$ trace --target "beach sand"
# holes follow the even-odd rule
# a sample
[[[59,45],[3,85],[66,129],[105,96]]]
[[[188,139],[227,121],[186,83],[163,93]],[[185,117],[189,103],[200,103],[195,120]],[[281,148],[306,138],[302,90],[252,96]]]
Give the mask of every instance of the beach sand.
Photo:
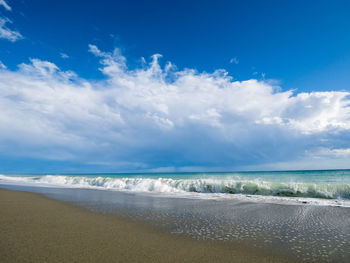
[[[288,260],[265,254],[251,247],[243,246],[231,243],[200,241],[176,235],[161,232],[153,227],[112,215],[108,215],[91,212],[64,202],[50,199],[38,194],[33,193],[0,189],[0,262],[7,262],[289,262]]]

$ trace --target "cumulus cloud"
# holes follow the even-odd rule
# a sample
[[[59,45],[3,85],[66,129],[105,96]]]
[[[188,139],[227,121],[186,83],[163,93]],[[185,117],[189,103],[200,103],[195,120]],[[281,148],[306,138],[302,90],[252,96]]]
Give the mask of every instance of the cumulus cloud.
[[[101,51],[97,46],[89,45],[89,51],[100,59],[100,71],[105,75],[105,79],[92,81],[81,78],[71,71],[63,71],[51,62],[32,59],[29,64],[22,63],[16,71],[3,68],[0,72],[0,154],[58,160],[68,160],[86,163],[101,163],[114,164],[115,169],[155,169],[162,167],[210,169],[239,169],[259,167],[276,163],[296,163],[304,158],[310,158],[310,153],[318,154],[320,147],[332,149],[348,149],[350,136],[350,93],[345,91],[316,92],[295,94],[291,91],[285,91],[264,81],[255,80],[235,81],[222,69],[212,73],[200,72],[192,69],[176,70],[169,62],[164,68],[159,65],[160,54],[152,56],[151,61],[141,68],[128,69],[125,58],[117,48],[112,52]]]
[[[0,38],[6,39],[12,42],[14,42],[18,40],[23,38],[23,36],[17,31],[9,29],[6,25],[6,24],[10,23],[11,25],[12,21],[7,18],[0,18]]]
[[[0,0],[0,6],[3,6],[6,10],[11,11],[12,9],[6,2],[5,0]]]

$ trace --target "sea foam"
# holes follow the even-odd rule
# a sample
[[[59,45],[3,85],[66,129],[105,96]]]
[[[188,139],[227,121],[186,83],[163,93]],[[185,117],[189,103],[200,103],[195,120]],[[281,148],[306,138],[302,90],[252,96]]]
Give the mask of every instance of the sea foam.
[[[350,184],[321,184],[311,183],[289,182],[288,183],[263,181],[258,179],[252,180],[216,179],[204,178],[206,179],[183,179],[161,178],[117,178],[97,176],[98,177],[82,176],[74,176],[52,175],[25,177],[0,175],[0,182],[19,183],[44,186],[103,189],[110,190],[140,192],[165,193],[211,193],[236,194],[285,197],[298,197],[328,199],[339,199],[350,200]]]

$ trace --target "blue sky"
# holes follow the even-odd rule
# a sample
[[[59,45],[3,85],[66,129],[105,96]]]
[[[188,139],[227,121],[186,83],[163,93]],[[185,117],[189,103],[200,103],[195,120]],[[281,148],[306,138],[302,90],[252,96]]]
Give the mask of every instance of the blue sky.
[[[90,1],[30,1],[0,0],[0,129],[0,172],[81,172],[254,170],[350,168],[350,112],[349,108],[350,56],[350,3],[346,1]]]

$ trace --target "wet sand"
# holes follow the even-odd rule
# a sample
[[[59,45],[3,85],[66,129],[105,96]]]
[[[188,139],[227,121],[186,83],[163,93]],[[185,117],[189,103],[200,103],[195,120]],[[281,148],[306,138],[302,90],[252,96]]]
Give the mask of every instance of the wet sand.
[[[150,226],[115,216],[95,213],[80,207],[76,207],[68,203],[50,199],[38,194],[25,192],[0,189],[0,254],[1,262],[290,262],[286,259],[269,255],[251,248],[228,243],[195,240],[180,236],[164,233]]]

